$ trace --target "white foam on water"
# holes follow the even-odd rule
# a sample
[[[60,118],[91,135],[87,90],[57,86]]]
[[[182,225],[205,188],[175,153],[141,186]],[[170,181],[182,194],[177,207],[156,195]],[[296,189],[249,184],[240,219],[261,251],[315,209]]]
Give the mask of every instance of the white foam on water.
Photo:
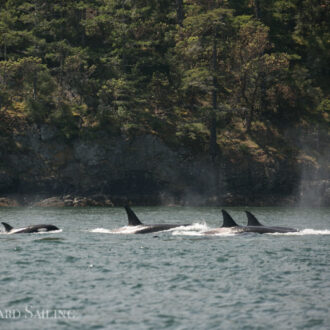
[[[200,228],[202,230],[186,230],[186,227],[179,227],[180,229],[176,228],[172,231],[173,235],[196,236],[218,236],[223,237],[236,236],[240,234],[240,232],[234,231],[230,228],[214,228],[216,229],[208,228],[206,224],[203,230],[201,226]],[[281,233],[267,233],[267,235],[282,236],[296,236],[317,235],[330,235],[330,230],[324,229],[325,230],[305,229],[297,232]]]
[[[111,230],[103,228],[94,228],[96,229],[87,230],[87,232],[96,233],[111,233]]]
[[[308,229],[304,229],[302,230],[297,232],[281,233],[274,233],[269,235],[277,235],[294,236],[298,236],[315,235],[330,235],[330,230],[325,229],[323,230]]]
[[[239,233],[227,232],[228,233],[223,232],[223,233],[206,234],[202,234],[205,236],[221,237],[231,237],[239,235],[237,234]]]
[[[97,228],[87,231],[94,233],[116,234],[134,234],[142,229],[148,228],[147,227],[147,226],[140,225],[138,226],[126,226],[115,229],[110,230],[110,229],[101,228]]]
[[[203,222],[199,223],[193,223],[192,225],[186,226],[182,226],[173,228],[167,231],[173,232],[172,233],[172,235],[176,235],[191,236],[202,236],[204,231],[210,230],[210,229],[206,223],[207,222]]]
[[[231,236],[235,236],[240,233],[238,232],[232,228],[228,227],[220,227],[222,228],[217,228],[206,231],[203,232],[203,235],[208,236],[217,236],[226,237]]]
[[[161,231],[162,232],[170,232],[174,235],[197,235],[201,232],[209,229],[209,228],[204,221],[203,223],[195,223],[191,225],[187,226],[181,226]],[[88,232],[96,233],[115,234],[134,234],[144,229],[149,228],[148,226],[140,225],[138,226],[126,226],[115,229],[96,228],[94,229],[88,230]]]

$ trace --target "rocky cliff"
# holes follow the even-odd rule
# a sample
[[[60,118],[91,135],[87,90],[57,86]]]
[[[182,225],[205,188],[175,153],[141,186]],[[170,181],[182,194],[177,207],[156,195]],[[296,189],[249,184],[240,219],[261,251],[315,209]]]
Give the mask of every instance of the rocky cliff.
[[[119,205],[130,201],[136,204],[246,205],[271,205],[296,204],[310,194],[313,189],[318,190],[317,205],[330,205],[330,188],[328,158],[320,165],[315,158],[308,158],[307,153],[302,155],[277,153],[248,144],[242,148],[232,147],[228,144],[223,145],[221,156],[213,163],[207,154],[194,154],[182,146],[174,149],[169,146],[158,137],[151,135],[138,136],[133,138],[121,137],[114,137],[101,130],[92,136],[77,136],[68,140],[54,126],[44,125],[38,128],[35,124],[11,135],[10,146],[0,148],[0,193],[2,197],[2,205],[11,205],[4,197],[14,198],[16,203],[43,206]],[[310,166],[315,176],[306,178],[306,170]]]

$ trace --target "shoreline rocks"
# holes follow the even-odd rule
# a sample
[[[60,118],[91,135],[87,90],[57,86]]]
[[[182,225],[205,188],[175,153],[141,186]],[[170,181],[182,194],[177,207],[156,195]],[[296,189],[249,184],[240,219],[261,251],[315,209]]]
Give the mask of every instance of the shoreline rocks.
[[[0,207],[30,207],[45,208],[49,207],[53,208],[72,207],[121,207],[126,205],[143,206],[204,206],[223,207],[246,206],[264,207],[265,206],[279,206],[298,207],[307,205],[304,201],[306,200],[306,195],[300,195],[299,198],[295,195],[289,196],[282,196],[278,195],[268,196],[254,196],[236,195],[228,193],[222,196],[205,197],[196,195],[184,196],[177,197],[166,195],[141,195],[119,196],[111,196],[102,194],[86,195],[88,196],[68,194],[57,196],[31,195],[27,195],[17,194],[0,197]],[[330,204],[330,185],[327,185],[321,200],[314,203],[309,203],[308,207],[328,207]]]
[[[20,204],[16,199],[5,197],[0,197],[0,207],[16,207],[20,206]]]
[[[36,207],[86,207],[90,206],[97,207],[110,207],[114,206],[112,202],[109,197],[104,195],[82,196],[64,195],[66,196],[58,196],[47,198],[33,203],[29,206]]]

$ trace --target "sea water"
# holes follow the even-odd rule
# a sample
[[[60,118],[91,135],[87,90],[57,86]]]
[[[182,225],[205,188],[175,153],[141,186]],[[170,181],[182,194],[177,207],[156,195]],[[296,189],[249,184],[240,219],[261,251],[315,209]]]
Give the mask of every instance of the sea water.
[[[206,237],[203,232],[220,226],[222,222],[220,208],[164,207],[135,207],[134,210],[142,222],[149,224],[156,223],[192,223],[190,227],[181,227],[169,231],[138,235],[130,234],[130,227],[121,234],[113,230],[127,225],[126,213],[123,208],[0,208],[0,220],[17,227],[43,223],[56,225],[62,230],[52,233],[0,235],[0,254],[1,258],[0,281],[0,329],[330,329],[330,209],[258,208],[249,208],[261,222],[267,225],[295,227],[303,231],[298,233],[282,234],[255,234],[251,233],[235,235],[228,233]],[[247,221],[243,208],[226,208],[239,224],[245,225]]]

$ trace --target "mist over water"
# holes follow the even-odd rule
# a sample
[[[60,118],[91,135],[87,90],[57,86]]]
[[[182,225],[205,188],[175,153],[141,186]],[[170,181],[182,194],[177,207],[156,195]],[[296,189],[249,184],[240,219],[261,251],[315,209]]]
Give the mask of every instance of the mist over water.
[[[299,202],[298,206],[303,207],[318,207],[330,204],[330,165],[329,142],[329,132],[316,126],[315,128],[309,131],[302,130],[297,134],[296,141],[298,147],[300,151],[300,179],[297,193]]]
[[[321,180],[317,173],[309,172],[306,170],[304,170],[302,176],[299,187],[298,192],[299,190],[299,206],[302,207],[310,206],[314,207],[318,207],[322,206],[325,202],[326,197],[328,200],[330,193],[329,189],[330,185],[330,180]]]
[[[288,226],[302,229],[300,233],[261,235],[257,234],[204,236],[203,232],[220,226],[222,222],[219,208],[205,207],[135,207],[134,211],[144,223],[193,223],[187,227],[180,227],[169,231],[140,235],[115,233],[116,229],[127,226],[126,212],[120,208],[0,209],[1,220],[7,222],[16,228],[39,223],[51,223],[58,226],[63,231],[52,233],[11,235],[1,234],[0,307],[0,329],[6,329],[233,329],[263,329],[268,327],[282,329],[327,329],[330,323],[330,266],[328,261],[330,253],[330,208],[313,209],[265,208],[249,208],[264,225]],[[227,208],[237,223],[244,225],[248,223],[243,208]],[[15,310],[17,318],[4,317],[6,312]]]

